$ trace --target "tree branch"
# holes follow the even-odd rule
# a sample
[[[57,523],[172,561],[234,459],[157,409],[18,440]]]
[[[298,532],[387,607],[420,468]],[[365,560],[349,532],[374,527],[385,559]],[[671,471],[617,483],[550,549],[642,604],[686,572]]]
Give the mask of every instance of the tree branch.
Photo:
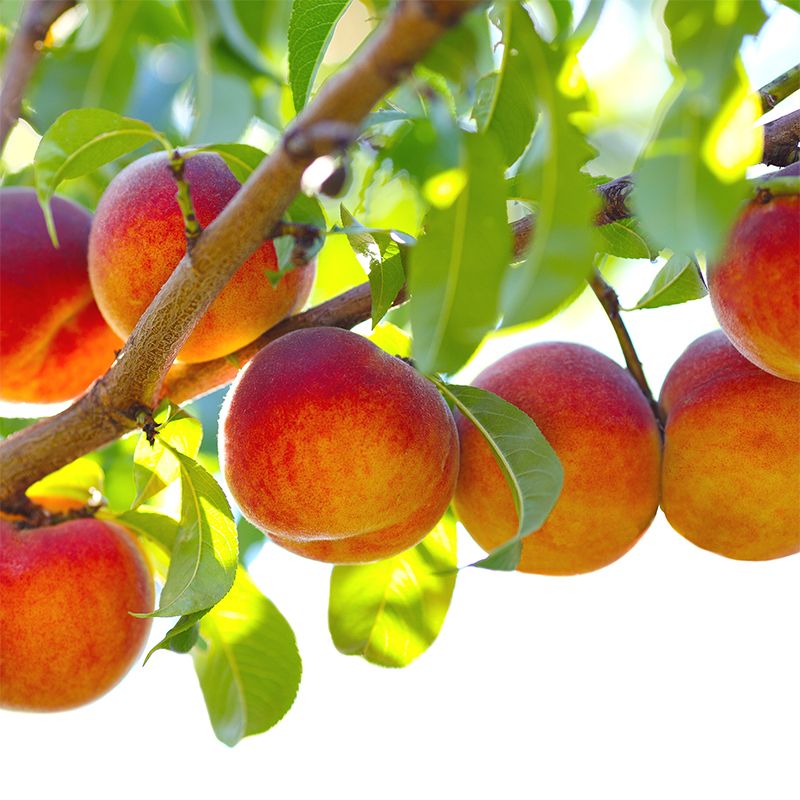
[[[764,86],[759,91],[762,107],[762,111],[765,113],[773,108],[780,102],[796,91],[800,90],[800,64],[794,66]]]
[[[764,144],[763,163],[775,166],[787,166],[798,161],[800,154],[798,147],[800,140],[800,110],[797,110],[764,125],[765,140]]]
[[[3,148],[10,132],[20,117],[22,98],[35,66],[41,54],[44,40],[50,28],[57,18],[75,4],[75,0],[28,0],[22,11],[19,23],[6,57],[2,88],[0,92],[0,153]]]
[[[286,132],[280,145],[264,159],[221,214],[196,240],[190,261],[185,256],[144,313],[110,371],[66,411],[23,430],[0,444],[0,502],[20,496],[31,483],[76,458],[99,447],[136,426],[135,411],[155,404],[168,369],[197,322],[246,258],[262,244],[264,232],[272,230],[300,188],[300,178],[315,156],[323,155],[326,146],[338,147],[336,136],[316,137],[308,134],[331,124],[358,125],[375,104],[404,77],[446,31],[479,1],[401,0],[346,67],[327,81]],[[296,146],[304,137],[315,145],[309,154]],[[286,142],[294,140],[295,144],[287,149]]]

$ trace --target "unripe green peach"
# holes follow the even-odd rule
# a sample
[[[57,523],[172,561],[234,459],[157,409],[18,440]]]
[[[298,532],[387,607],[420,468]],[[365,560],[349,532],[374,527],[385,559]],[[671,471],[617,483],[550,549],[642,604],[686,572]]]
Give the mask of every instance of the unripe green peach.
[[[221,418],[221,460],[228,487],[247,518],[283,547],[310,558],[339,563],[368,562],[393,555],[418,543],[434,527],[451,501],[458,465],[457,439],[452,415],[436,389],[414,369],[356,334],[333,328],[318,328],[292,332],[266,346],[239,375],[226,399]]]
[[[100,310],[110,325],[122,336],[127,337],[143,313],[185,254],[186,244],[183,218],[176,197],[176,184],[165,152],[141,158],[120,172],[108,186],[98,205],[89,241],[89,273]],[[179,361],[198,362],[224,356],[251,342],[266,330],[301,307],[309,295],[314,273],[314,264],[304,265],[283,276],[274,288],[264,273],[278,270],[274,245],[267,240],[238,270],[201,319],[178,355]],[[240,185],[220,156],[212,153],[197,153],[187,158],[184,170],[198,222],[204,228],[213,221],[238,191]]]
[[[563,489],[555,506],[542,527],[525,538],[518,571],[555,575],[585,573],[610,564],[629,550],[649,526],[657,509],[659,496],[660,438],[654,415],[631,375],[596,350],[573,343],[542,343],[525,347],[505,356],[480,374],[473,384],[500,396],[532,417],[559,457],[564,471]],[[509,488],[490,449],[480,432],[460,414],[457,420],[461,449],[461,463],[454,503],[460,520],[479,545],[489,552],[510,539],[517,531],[518,517]]]

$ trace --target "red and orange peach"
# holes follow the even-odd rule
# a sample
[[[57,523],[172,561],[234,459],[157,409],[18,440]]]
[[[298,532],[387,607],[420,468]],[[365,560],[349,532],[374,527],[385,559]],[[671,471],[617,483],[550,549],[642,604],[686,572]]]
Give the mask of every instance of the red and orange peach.
[[[60,247],[53,246],[47,230],[44,216],[33,189],[16,187],[0,189],[0,363],[2,367],[0,399],[11,402],[51,403],[69,400],[79,395],[110,367],[123,343],[104,321],[93,298],[87,270],[87,246],[92,215],[76,204],[62,197],[54,197],[50,203]]]
[[[97,207],[89,244],[89,271],[92,285],[100,310],[113,329],[127,338],[143,313],[185,254],[186,246],[183,217],[176,199],[176,184],[165,152],[143,157],[124,169],[109,184]],[[184,362],[205,361],[226,355],[254,340],[263,332],[303,305],[309,294],[314,273],[314,264],[302,266],[284,275],[274,288],[264,273],[279,269],[274,246],[267,240],[238,270],[201,319],[177,357]],[[184,171],[198,221],[202,227],[209,226],[241,186],[220,156],[212,153],[194,153],[187,158]]]
[[[528,346],[506,355],[479,375],[473,384],[498,395],[532,417],[559,457],[564,471],[563,490],[544,525],[524,539],[519,571],[564,576],[588,572],[609,564],[627,552],[647,529],[657,510],[659,495],[660,439],[655,417],[633,378],[614,362],[593,349],[572,343],[545,343]],[[461,462],[454,504],[460,520],[480,546],[490,552],[511,538],[517,531],[518,517],[509,488],[490,449],[480,432],[460,414],[457,422],[461,448]]]
[[[318,328],[292,332],[266,346],[239,375],[225,402],[221,418],[220,453],[226,482],[245,516],[283,547],[313,559],[342,563],[368,562],[391,556],[417,544],[438,522],[451,500],[458,467],[457,435],[451,413],[433,385],[400,359],[392,357],[361,336],[336,328]]]

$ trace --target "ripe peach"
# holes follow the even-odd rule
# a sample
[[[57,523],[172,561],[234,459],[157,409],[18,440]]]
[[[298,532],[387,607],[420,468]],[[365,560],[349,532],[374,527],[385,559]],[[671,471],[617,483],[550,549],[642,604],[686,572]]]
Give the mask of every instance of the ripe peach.
[[[719,323],[734,345],[748,360],[775,376],[800,382],[800,195],[773,196],[765,202],[757,200],[749,204],[734,225],[724,253],[718,263],[709,265],[709,294]]]
[[[19,710],[52,711],[75,707],[92,701],[116,685],[138,657],[146,641],[152,622],[131,616],[128,612],[153,611],[153,581],[147,563],[132,534],[114,524],[86,517],[41,528],[19,529],[8,521],[0,520],[0,705]]]
[[[92,215],[76,204],[59,196],[52,199],[52,211],[60,246],[54,248],[47,231],[44,217],[33,188],[0,188],[0,349],[2,368],[0,399],[11,402],[50,403],[69,400],[79,395],[111,366],[122,343],[104,321],[94,301],[87,272],[87,245]]]
[[[176,186],[165,152],[140,158],[120,172],[108,186],[98,205],[89,241],[89,273],[100,310],[113,329],[126,337],[184,255],[186,247],[183,219],[176,198]],[[268,240],[242,265],[202,318],[179,353],[179,361],[198,362],[223,356],[249,343],[270,327],[302,306],[308,297],[314,274],[313,263],[296,269],[284,276],[274,289],[265,275],[265,271],[277,271],[278,267],[274,246]],[[199,152],[187,159],[184,174],[189,184],[196,215],[201,226],[209,226],[241,187],[219,155]]]
[[[509,353],[479,375],[473,385],[491,391],[525,412],[534,420],[561,460],[565,476],[561,495],[544,525],[525,539],[518,571],[554,575],[568,575],[592,571],[611,563],[627,552],[647,529],[657,509],[659,496],[660,438],[654,415],[632,377],[613,361],[590,348],[572,343],[540,343]],[[454,503],[459,518],[478,544],[489,552],[510,539],[518,528],[518,518],[511,494],[493,454],[478,430],[460,414],[457,421],[461,447],[461,463]]]
[[[672,367],[663,385],[660,401],[666,416],[662,509],[673,528],[698,546],[728,557],[746,560],[766,560],[800,552],[800,385],[769,375],[739,354],[722,331],[714,331],[694,341]]]
[[[221,417],[220,452],[227,485],[246,517],[283,547],[313,559],[342,563],[367,562],[394,555],[418,543],[435,526],[451,500],[458,467],[457,437],[452,416],[437,390],[411,367],[355,334],[332,327],[294,331],[266,346],[240,374],[227,397]]]

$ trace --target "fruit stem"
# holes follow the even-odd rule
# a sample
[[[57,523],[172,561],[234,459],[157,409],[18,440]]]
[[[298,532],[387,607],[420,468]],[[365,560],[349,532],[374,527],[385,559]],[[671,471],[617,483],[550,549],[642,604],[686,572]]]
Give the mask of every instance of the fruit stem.
[[[202,231],[194,209],[188,181],[185,179],[184,172],[186,160],[176,147],[170,155],[170,168],[177,186],[176,198],[183,217],[185,234],[187,245],[187,252],[189,255]]]
[[[619,342],[628,369],[648,402],[662,432],[665,421],[658,403],[655,399],[649,387],[642,364],[636,352],[633,342],[621,317],[621,308],[617,293],[604,279],[598,269],[595,268],[588,282],[604,309],[610,321]]]

